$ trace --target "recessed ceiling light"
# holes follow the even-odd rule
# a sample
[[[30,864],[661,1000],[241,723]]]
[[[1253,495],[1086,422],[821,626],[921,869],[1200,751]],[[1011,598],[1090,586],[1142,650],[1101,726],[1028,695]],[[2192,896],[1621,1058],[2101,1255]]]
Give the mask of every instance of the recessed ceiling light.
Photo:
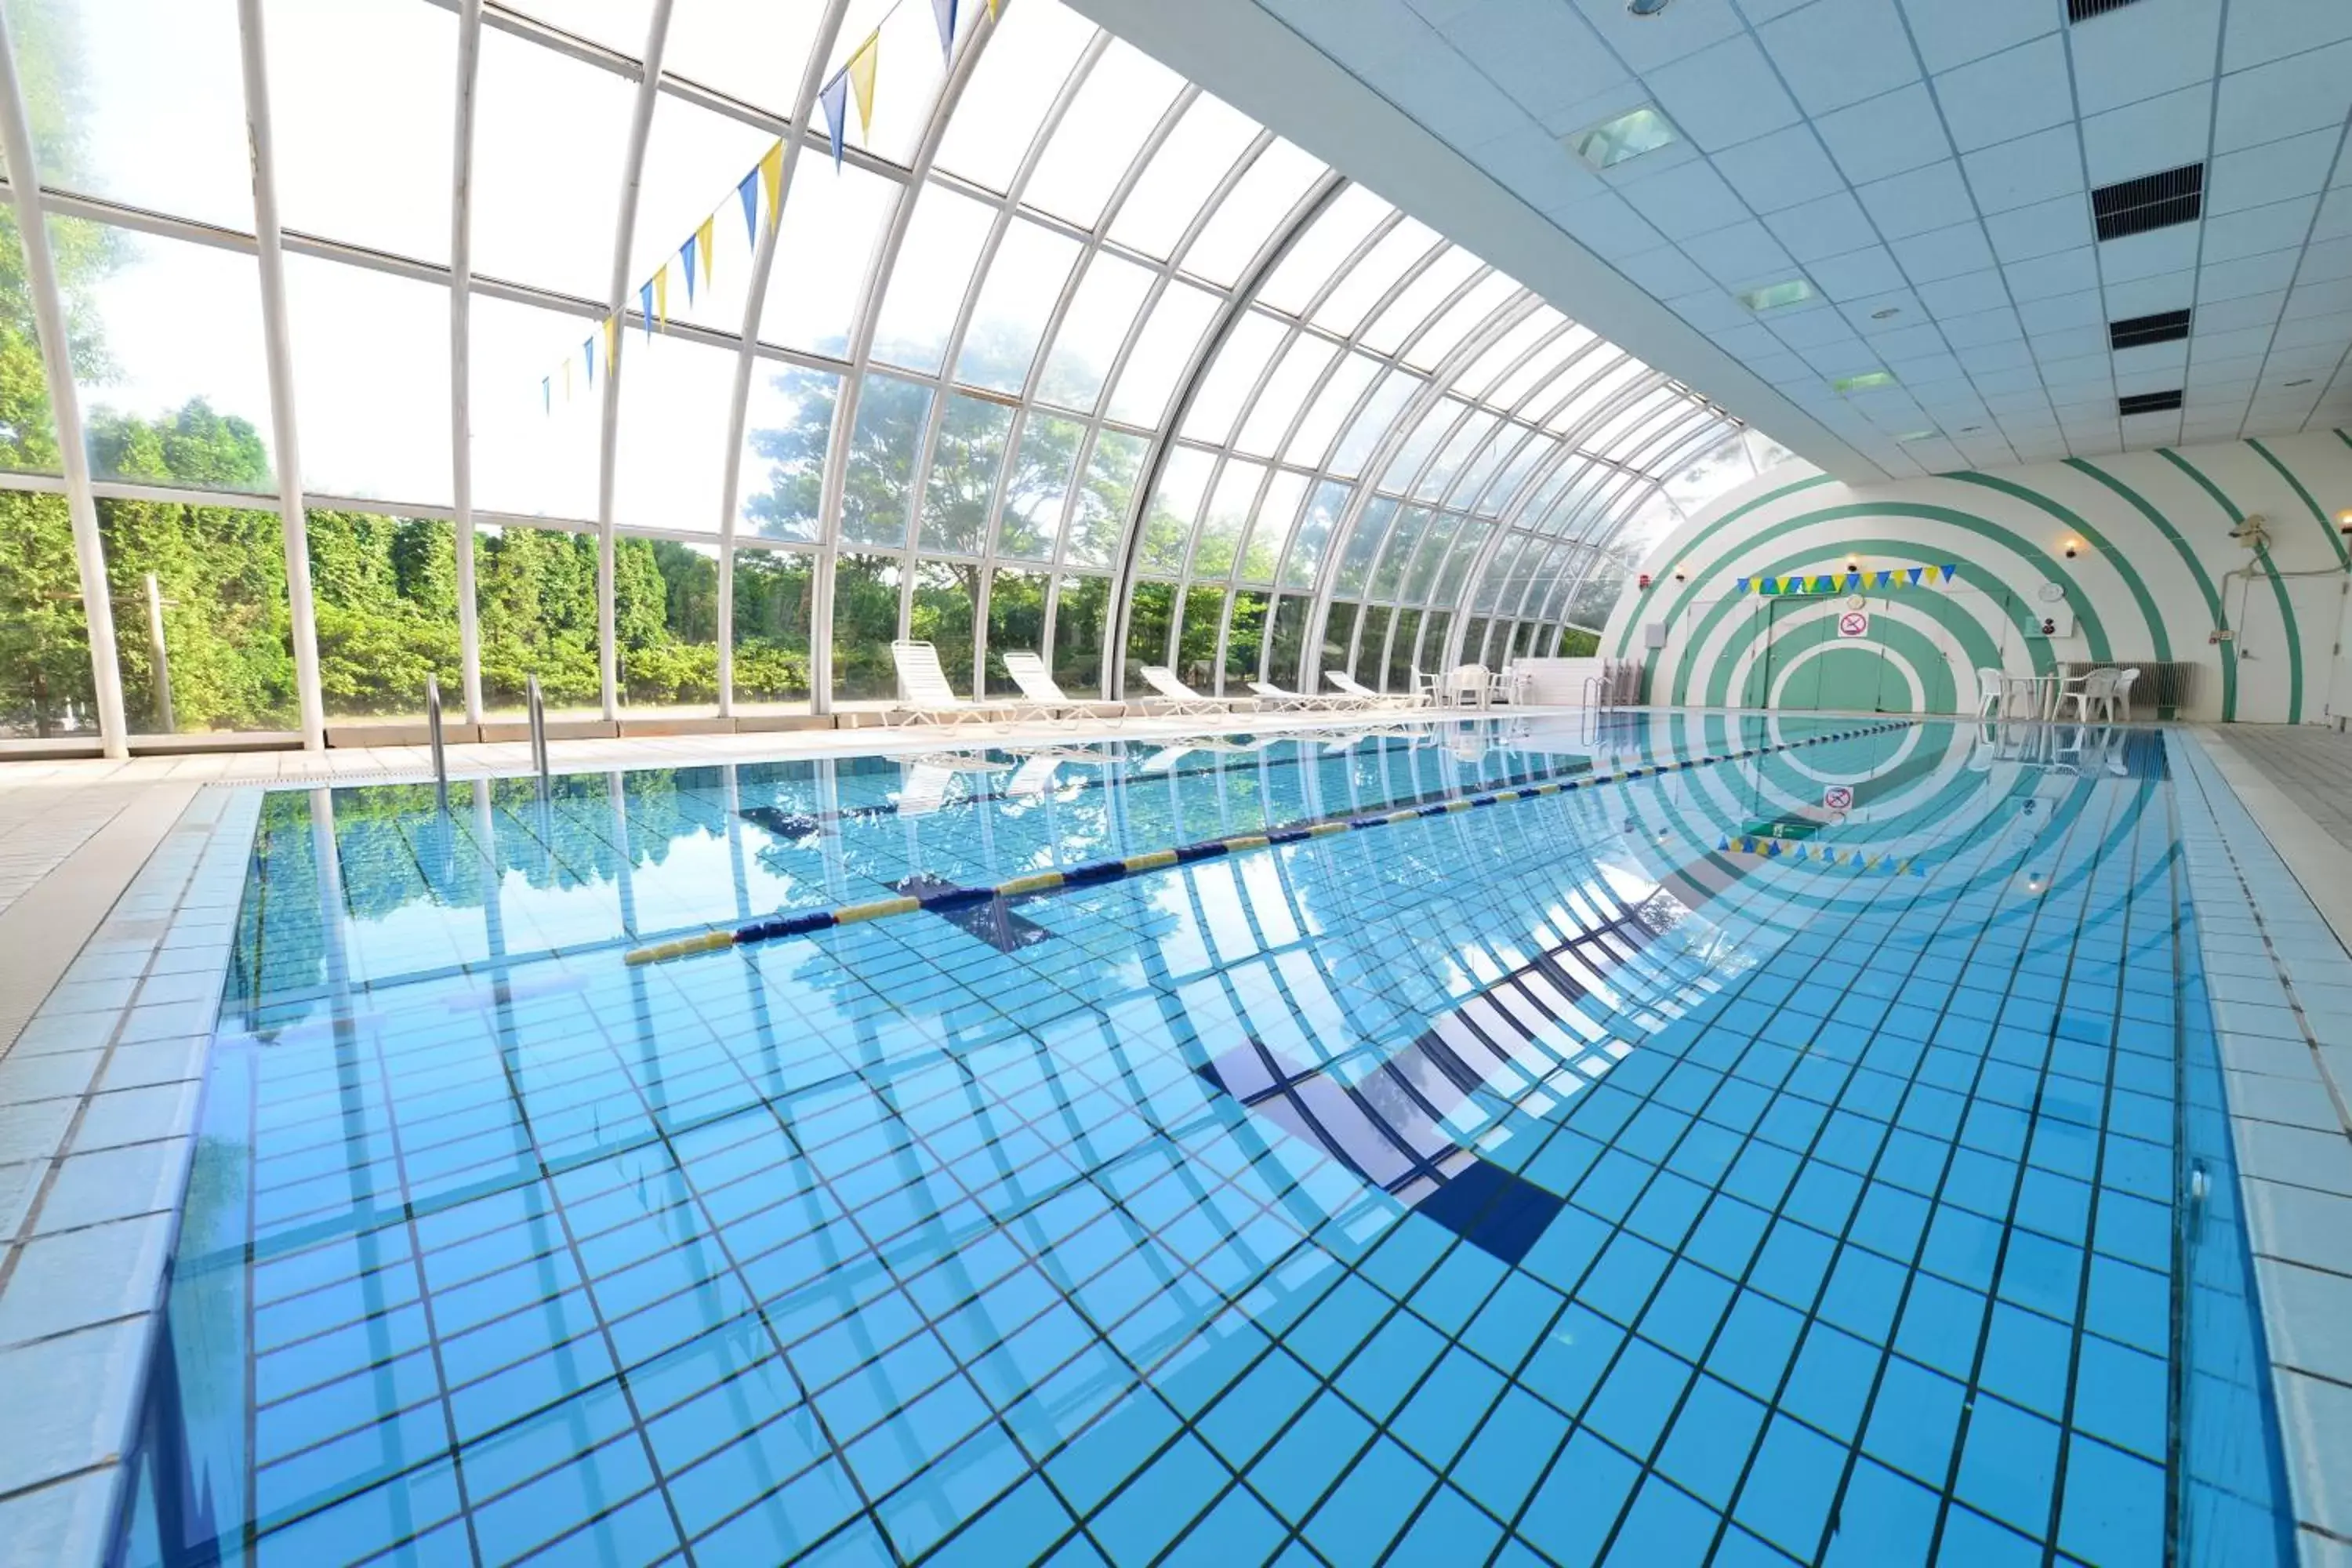
[[[1816,293],[1811,284],[1802,278],[1740,292],[1737,297],[1749,310],[1759,313],[1801,303],[1814,298]]]
[[[1971,434],[1980,432],[1983,427],[1979,425],[1972,425],[1960,427],[1958,434]]]
[[[1832,382],[1833,390],[1842,395],[1859,391],[1865,391],[1895,384],[1896,379],[1892,373],[1882,370],[1838,378]]]
[[[1885,321],[1893,319],[1902,314],[1900,307],[1889,307],[1873,312],[1871,319],[1876,321]]]
[[[1654,107],[1645,106],[1614,117],[1567,138],[1568,148],[1594,170],[1604,170],[1670,144],[1678,139],[1672,123]]]
[[[1920,430],[1896,436],[1898,443],[1907,444],[1939,438],[1941,432],[1934,430]]]
[[[1665,9],[1670,0],[1627,0],[1627,10],[1636,16],[1649,16],[1657,15]]]
[[[2306,377],[2284,384],[2285,387],[2292,388],[2311,385],[2314,378]]]

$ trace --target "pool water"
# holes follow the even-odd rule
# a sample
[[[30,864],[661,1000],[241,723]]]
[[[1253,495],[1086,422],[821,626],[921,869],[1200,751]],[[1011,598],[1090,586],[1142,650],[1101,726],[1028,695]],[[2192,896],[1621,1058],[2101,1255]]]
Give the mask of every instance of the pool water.
[[[2154,732],[1631,714],[1608,721],[772,763],[459,784],[277,793],[265,801],[207,1082],[199,1152],[119,1559],[127,1563],[2283,1563],[2274,1437],[2227,1195],[2234,1190],[2160,740]],[[1310,823],[1362,827],[955,911],[925,910],[640,967],[626,953],[681,936]],[[1384,819],[1510,789],[1500,805]]]

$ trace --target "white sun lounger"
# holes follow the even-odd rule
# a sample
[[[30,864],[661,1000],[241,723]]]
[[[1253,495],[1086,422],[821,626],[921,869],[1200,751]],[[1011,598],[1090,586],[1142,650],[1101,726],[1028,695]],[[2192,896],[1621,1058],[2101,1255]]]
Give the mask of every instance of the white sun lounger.
[[[1146,681],[1170,707],[1170,710],[1178,715],[1222,714],[1231,712],[1231,704],[1227,700],[1204,696],[1180,680],[1168,667],[1142,666],[1139,672]]]
[[[1262,703],[1274,707],[1305,710],[1326,710],[1338,706],[1352,706],[1354,701],[1349,698],[1303,693],[1286,689],[1269,682],[1254,680],[1246,683]]]
[[[1005,668],[1022,692],[1021,707],[1038,710],[1049,717],[1075,715],[1097,715],[1097,705],[1093,700],[1071,698],[1061,689],[1039,653],[1010,650],[1001,655]],[[1116,720],[1124,718],[1129,710],[1127,703],[1115,703],[1116,712],[1102,716]]]
[[[967,720],[985,723],[992,721],[990,710],[960,697],[946,679],[933,644],[923,641],[893,641],[891,650],[908,723],[930,722],[961,723]]]
[[[1372,689],[1344,672],[1325,671],[1326,679],[1343,695],[1366,707],[1404,707],[1412,705],[1414,700],[1408,694],[1385,694]]]

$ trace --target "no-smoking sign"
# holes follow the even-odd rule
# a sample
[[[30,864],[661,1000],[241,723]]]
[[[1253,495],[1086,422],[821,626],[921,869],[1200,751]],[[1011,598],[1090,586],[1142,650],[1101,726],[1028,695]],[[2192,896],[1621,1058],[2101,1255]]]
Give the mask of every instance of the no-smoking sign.
[[[1822,799],[1823,808],[1835,812],[1850,811],[1853,803],[1853,788],[1846,785],[1829,785],[1824,790]]]
[[[1867,611],[1851,610],[1841,615],[1837,632],[1841,637],[1853,638],[1866,637],[1869,631],[1871,618]]]

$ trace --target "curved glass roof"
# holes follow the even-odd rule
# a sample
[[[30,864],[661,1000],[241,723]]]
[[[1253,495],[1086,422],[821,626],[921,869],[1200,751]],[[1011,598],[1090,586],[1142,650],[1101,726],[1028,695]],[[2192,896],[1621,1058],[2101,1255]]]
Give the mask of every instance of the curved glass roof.
[[[721,708],[745,572],[806,571],[810,697],[817,707],[889,695],[888,638],[932,635],[958,684],[1003,685],[992,648],[1039,647],[1106,692],[1161,660],[1211,688],[1260,677],[1311,687],[1337,668],[1380,686],[1452,660],[1551,649],[1563,626],[1599,624],[1629,540],[1755,468],[1738,423],[1297,147],[1051,0],[964,1],[950,50],[931,6],[907,0],[259,0],[257,37],[241,37],[237,0],[5,0],[76,350],[71,365],[100,497],[173,497],[454,520],[459,531],[530,528],[679,542],[715,560]],[[231,468],[132,463],[100,436],[110,419],[157,420],[195,401],[249,426],[257,461]],[[870,124],[854,107],[836,168],[823,90],[866,47],[878,66]],[[257,186],[275,196],[283,260],[257,236],[247,121],[264,104],[270,122]],[[609,550],[599,575],[607,626],[615,592]],[[37,472],[0,476],[0,487],[58,488]],[[769,151],[780,205],[757,187]]]

